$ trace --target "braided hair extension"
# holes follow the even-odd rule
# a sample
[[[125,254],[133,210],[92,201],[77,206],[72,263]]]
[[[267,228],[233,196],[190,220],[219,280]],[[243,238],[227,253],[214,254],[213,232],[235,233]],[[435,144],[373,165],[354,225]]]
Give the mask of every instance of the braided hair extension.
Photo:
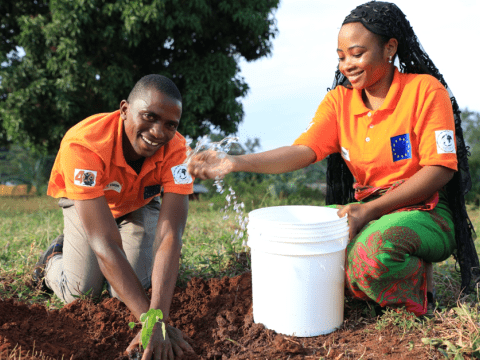
[[[430,74],[439,80],[449,92],[452,104],[455,124],[457,151],[457,157],[459,169],[446,186],[448,201],[453,217],[457,247],[455,257],[460,266],[461,280],[461,289],[467,293],[471,290],[470,284],[473,277],[475,283],[480,280],[479,260],[473,241],[474,230],[466,210],[464,197],[472,186],[468,163],[469,149],[465,144],[462,127],[459,107],[444,78],[420,44],[409,22],[401,10],[394,3],[371,1],[354,9],[345,19],[342,25],[355,22],[360,22],[370,31],[379,36],[382,41],[386,43],[389,39],[394,38],[399,42],[397,52],[400,71],[404,73],[419,74]],[[327,163],[327,189],[326,204],[344,204],[354,201],[353,177],[346,164],[339,153],[329,155]],[[350,81],[337,68],[332,89],[340,85],[351,89]]]

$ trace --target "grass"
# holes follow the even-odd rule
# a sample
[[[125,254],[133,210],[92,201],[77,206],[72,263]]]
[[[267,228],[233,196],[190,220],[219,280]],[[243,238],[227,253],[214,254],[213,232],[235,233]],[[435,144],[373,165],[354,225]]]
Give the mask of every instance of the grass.
[[[439,296],[438,309],[433,318],[418,318],[402,309],[388,310],[379,318],[369,303],[361,302],[356,305],[358,316],[348,324],[354,326],[366,321],[374,321],[378,331],[393,331],[400,336],[412,331],[418,332],[424,346],[437,349],[447,359],[480,358],[480,310],[477,304],[479,295],[478,291],[467,296],[459,295],[460,277],[455,270],[455,260],[451,259],[434,265],[434,279]],[[55,200],[47,197],[32,197],[30,198],[2,198],[0,202],[0,292],[0,298],[14,298],[27,303],[40,303],[50,309],[63,307],[62,302],[55,296],[48,296],[30,286],[30,275],[38,256],[46,247],[63,229],[62,213]],[[246,235],[234,241],[234,232],[239,229],[235,219],[235,213],[230,210],[228,219],[223,219],[226,213],[220,211],[225,205],[225,194],[212,194],[190,204],[189,216],[183,239],[183,247],[177,284],[182,287],[194,276],[207,279],[212,277],[235,276],[250,269],[248,249],[242,246],[242,240],[246,240]],[[270,195],[267,185],[263,184],[258,185],[245,183],[235,188],[245,205],[245,214],[255,208],[292,204],[324,205],[322,197],[318,192],[307,190],[300,194],[283,198]],[[480,208],[469,206],[468,211],[475,228],[480,230]]]

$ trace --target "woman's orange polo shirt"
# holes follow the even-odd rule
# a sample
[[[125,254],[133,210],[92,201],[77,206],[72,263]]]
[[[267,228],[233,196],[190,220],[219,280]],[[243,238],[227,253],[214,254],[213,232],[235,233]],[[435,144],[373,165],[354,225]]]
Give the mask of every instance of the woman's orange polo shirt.
[[[363,185],[376,186],[389,185],[398,180],[410,178],[424,166],[437,164],[457,171],[457,164],[454,121],[452,107],[448,92],[440,82],[430,75],[404,74],[395,69],[394,78],[386,98],[381,107],[375,111],[370,110],[364,105],[361,90],[350,89],[340,86],[328,93],[317,109],[315,116],[307,129],[293,144],[298,145],[305,145],[314,150],[319,161],[333,153],[341,153],[345,161],[357,182]]]
[[[123,154],[122,142],[123,130],[123,122],[118,111],[111,113],[94,115],[82,121],[73,127],[65,134],[55,161],[49,182],[47,194],[56,198],[64,197],[74,200],[85,200],[105,196],[114,217],[118,218],[139,208],[150,202],[154,196],[159,195],[162,187],[166,193],[189,194],[193,193],[193,180],[186,170],[186,166],[182,165],[186,157],[187,145],[184,137],[177,132],[172,140],[162,147],[151,157],[145,159],[139,175],[127,164]]]

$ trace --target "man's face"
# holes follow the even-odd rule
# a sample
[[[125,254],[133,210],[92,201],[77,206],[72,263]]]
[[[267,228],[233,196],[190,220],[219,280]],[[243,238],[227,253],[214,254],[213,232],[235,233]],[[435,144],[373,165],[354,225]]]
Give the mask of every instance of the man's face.
[[[153,156],[155,152],[171,140],[174,136],[178,127],[182,112],[182,106],[181,102],[153,89],[148,89],[136,97],[130,104],[124,99],[120,105],[121,116],[124,121],[124,133],[123,144],[124,156],[127,161],[133,161],[145,157]]]

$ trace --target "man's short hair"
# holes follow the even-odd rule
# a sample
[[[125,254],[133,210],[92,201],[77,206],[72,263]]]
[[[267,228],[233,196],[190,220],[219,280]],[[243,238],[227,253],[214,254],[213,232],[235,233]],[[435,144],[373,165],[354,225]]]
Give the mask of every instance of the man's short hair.
[[[131,91],[127,99],[127,102],[130,103],[136,98],[140,96],[147,90],[153,89],[158,91],[178,101],[182,102],[182,97],[177,87],[172,80],[162,75],[156,74],[151,74],[143,77],[137,82]]]

